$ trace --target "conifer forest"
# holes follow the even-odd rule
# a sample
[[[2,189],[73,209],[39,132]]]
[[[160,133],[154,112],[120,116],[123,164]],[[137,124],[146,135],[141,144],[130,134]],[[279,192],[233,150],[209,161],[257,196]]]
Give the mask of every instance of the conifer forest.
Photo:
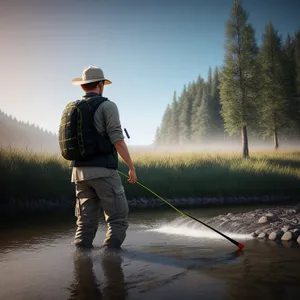
[[[260,41],[257,41],[255,30],[249,21],[249,14],[243,7],[240,1],[235,1],[225,28],[224,55],[223,66],[210,67],[207,73],[207,78],[203,78],[199,75],[194,81],[184,85],[180,94],[174,93],[172,101],[165,109],[160,126],[156,129],[155,146],[197,145],[204,145],[208,143],[216,143],[220,145],[228,143],[241,143],[242,157],[249,157],[249,149],[252,141],[273,145],[274,149],[278,149],[282,143],[299,143],[300,139],[300,27],[284,37],[279,34],[274,24],[267,23]]]

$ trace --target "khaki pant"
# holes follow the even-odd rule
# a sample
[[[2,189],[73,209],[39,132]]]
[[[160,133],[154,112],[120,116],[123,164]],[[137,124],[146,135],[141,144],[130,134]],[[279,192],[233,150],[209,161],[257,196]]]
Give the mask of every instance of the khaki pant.
[[[103,245],[119,248],[126,237],[126,231],[128,227],[128,215],[129,209],[123,185],[117,172],[114,172],[111,176],[81,181],[77,181],[75,184],[76,190],[76,203],[75,214],[77,218],[77,228],[74,243],[78,246],[91,247],[96,234],[101,213],[101,207],[103,208],[105,220],[108,228]]]

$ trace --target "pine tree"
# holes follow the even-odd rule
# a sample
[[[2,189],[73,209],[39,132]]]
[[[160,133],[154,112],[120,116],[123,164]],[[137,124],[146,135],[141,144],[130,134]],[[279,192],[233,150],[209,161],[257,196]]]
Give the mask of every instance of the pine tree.
[[[212,121],[212,117],[209,100],[210,102],[209,91],[209,87],[206,87],[208,88],[204,90],[201,102],[201,104],[197,111],[197,116],[199,120],[199,128],[197,134],[200,141],[207,140],[211,138],[213,133],[212,127],[213,127]]]
[[[208,98],[209,97],[213,95],[213,84],[212,69],[210,66],[208,72],[207,85],[208,96],[207,94]]]
[[[193,114],[191,128],[191,141],[194,143],[198,143],[199,141],[200,120],[201,117],[198,111],[201,105],[202,95],[203,95],[203,91],[202,86],[200,90],[199,88],[195,98],[194,104],[192,108]]]
[[[205,89],[205,84],[206,86],[204,79],[199,75],[195,83],[195,94],[192,106],[191,124],[190,131],[190,138],[192,143],[197,143],[198,138],[198,134],[197,133],[199,129],[199,119],[196,114],[197,114],[197,111],[200,106],[204,89]]]
[[[266,26],[263,38],[263,42],[260,51],[259,58],[261,74],[260,79],[262,86],[260,93],[261,97],[258,105],[260,122],[263,127],[267,135],[273,135],[275,149],[279,148],[278,137],[278,133],[287,124],[288,116],[286,94],[286,89],[284,83],[284,75],[282,45],[281,39],[271,23]]]
[[[155,135],[155,139],[154,144],[158,146],[162,144],[161,143],[160,128],[158,127],[157,127]]]
[[[171,107],[171,120],[170,124],[171,132],[171,144],[178,144],[179,142],[179,107],[176,96],[176,92],[174,92],[173,99]]]
[[[220,84],[219,71],[218,67],[215,67],[213,76],[212,85],[212,95],[211,99],[212,113],[213,113],[212,117],[215,129],[214,128],[214,133],[216,136],[223,135],[224,133],[224,122],[221,113],[220,92]]]
[[[181,97],[180,113],[179,118],[179,122],[180,142],[182,143],[186,143],[191,140],[190,139],[190,134],[191,114],[191,104],[189,96],[185,85],[184,84],[184,88]]]
[[[299,112],[298,114],[299,108],[299,104],[297,100],[296,93],[297,95],[296,86],[296,75],[295,52],[295,39],[290,37],[289,33],[283,48],[283,61],[284,81],[285,91],[288,103],[288,107],[289,121],[288,128],[286,128],[285,136],[290,137],[294,137],[298,135],[299,136],[300,131]]]
[[[172,128],[171,124],[172,114],[172,110],[171,105],[168,104],[167,106],[166,115],[166,127],[165,140],[165,144],[170,145],[172,142]]]
[[[257,61],[258,48],[255,39],[255,33],[253,27],[247,23],[248,16],[240,3],[240,1],[236,0],[230,17],[227,23],[226,34],[227,37],[225,46],[226,52],[225,63],[223,67],[221,79],[221,87],[220,96],[221,94],[222,115],[224,119],[226,131],[231,135],[237,132],[237,130],[241,130],[243,150],[243,157],[249,157],[249,152],[247,130],[247,126],[253,122],[252,116],[255,108],[254,102],[256,97],[257,87],[255,82],[257,73]]]
[[[170,133],[171,109],[169,104],[168,104],[163,116],[159,132],[159,138],[160,144],[165,145],[170,143]]]
[[[199,75],[196,82],[195,87],[196,85],[196,96],[197,94],[200,96],[200,100],[202,98],[203,90],[205,86],[205,82],[203,78]]]

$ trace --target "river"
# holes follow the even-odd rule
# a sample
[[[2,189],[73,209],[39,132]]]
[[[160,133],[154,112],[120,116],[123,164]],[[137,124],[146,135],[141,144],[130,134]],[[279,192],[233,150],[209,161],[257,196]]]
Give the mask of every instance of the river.
[[[106,231],[105,223],[102,219],[94,242],[95,248],[90,252],[83,253],[75,250],[72,243],[75,229],[75,217],[68,215],[57,215],[48,217],[20,219],[5,227],[1,226],[0,241],[0,300],[69,299],[165,299],[169,297],[176,299],[300,299],[300,247],[295,243],[277,244],[273,242],[254,239],[248,234],[231,232],[230,227],[225,230],[226,234],[245,245],[245,250],[239,251],[232,243],[196,222],[192,224],[170,208],[162,210],[131,211],[130,216],[130,224],[122,252],[105,254],[100,248]],[[231,207],[233,206],[184,210],[200,220],[206,220],[216,215],[249,211],[259,206]]]

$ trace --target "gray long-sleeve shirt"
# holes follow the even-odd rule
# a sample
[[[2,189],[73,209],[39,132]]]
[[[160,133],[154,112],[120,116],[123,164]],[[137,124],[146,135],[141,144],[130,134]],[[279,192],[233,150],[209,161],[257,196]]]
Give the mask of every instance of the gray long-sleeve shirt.
[[[110,101],[105,101],[99,106],[94,115],[94,124],[98,132],[102,133],[106,132],[110,139],[111,143],[115,143],[120,140],[124,140],[124,137],[122,129],[120,120],[119,113],[117,106],[114,102]],[[111,176],[116,170],[106,168],[102,167],[73,167],[72,171],[72,175],[71,182],[93,179],[93,178],[106,177]]]

